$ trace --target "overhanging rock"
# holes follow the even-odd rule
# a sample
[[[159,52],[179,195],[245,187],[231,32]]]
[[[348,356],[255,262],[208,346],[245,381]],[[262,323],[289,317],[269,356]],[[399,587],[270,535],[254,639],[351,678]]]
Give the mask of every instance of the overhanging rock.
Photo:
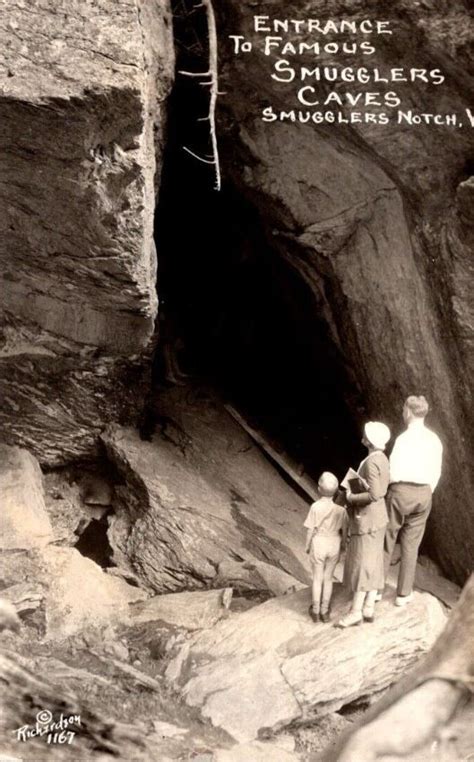
[[[142,394],[142,377],[156,313],[156,257],[153,241],[156,169],[160,169],[165,113],[164,103],[172,80],[174,60],[171,32],[171,17],[167,0],[78,2],[64,13],[53,0],[30,7],[26,4],[3,9],[0,97],[2,176],[2,193],[0,197],[0,323],[3,339],[0,351],[2,408],[0,422],[6,441],[25,445],[44,463],[54,464],[93,452],[98,432],[107,420],[120,419],[125,412],[130,420]]]

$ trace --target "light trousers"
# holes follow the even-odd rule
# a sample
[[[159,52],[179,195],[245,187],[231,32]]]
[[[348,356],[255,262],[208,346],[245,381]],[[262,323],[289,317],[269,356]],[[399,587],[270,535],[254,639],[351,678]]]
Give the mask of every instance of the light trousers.
[[[385,537],[385,579],[387,579],[392,554],[398,537],[400,542],[401,556],[397,587],[397,594],[402,596],[409,595],[413,590],[419,546],[423,537],[432,502],[432,493],[429,485],[417,485],[400,482],[391,485],[386,499],[389,522]]]
[[[327,536],[317,535],[312,539],[311,550],[311,563],[313,572],[312,593],[313,609],[317,612],[327,612],[329,608],[333,590],[333,582],[334,572],[339,558],[340,552],[341,539],[340,535],[334,536]]]

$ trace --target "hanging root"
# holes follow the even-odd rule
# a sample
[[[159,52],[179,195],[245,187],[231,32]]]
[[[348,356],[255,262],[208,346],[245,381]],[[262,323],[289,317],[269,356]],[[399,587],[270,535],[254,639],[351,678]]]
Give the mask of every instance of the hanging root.
[[[178,73],[192,77],[200,77],[202,86],[210,88],[209,111],[207,116],[199,121],[209,121],[209,126],[211,142],[212,152],[209,158],[202,157],[197,154],[186,147],[183,148],[191,155],[204,163],[215,166],[215,190],[221,190],[221,180],[220,163],[218,150],[215,115],[218,93],[218,68],[217,35],[215,16],[211,0],[203,0],[196,8],[203,7],[206,11],[208,31],[209,61],[209,69],[205,72],[195,72],[181,71]]]

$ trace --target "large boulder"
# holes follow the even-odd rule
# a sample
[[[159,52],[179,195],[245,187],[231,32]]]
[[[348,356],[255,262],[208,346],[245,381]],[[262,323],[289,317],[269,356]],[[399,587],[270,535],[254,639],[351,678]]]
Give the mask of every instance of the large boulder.
[[[146,598],[146,593],[118,578],[105,572],[91,560],[83,556],[74,548],[49,547],[38,554],[38,579],[44,585],[45,638],[49,640],[61,640],[79,632],[94,628],[103,628],[120,624],[128,624],[130,620],[129,604]]]
[[[247,590],[287,590],[309,580],[308,562],[304,550],[304,521],[308,506],[283,480],[248,436],[218,402],[200,393],[195,396],[176,388],[160,395],[159,405],[160,415],[158,428],[151,441],[142,441],[134,430],[114,426],[107,429],[102,438],[109,457],[118,470],[123,483],[115,488],[115,515],[110,518],[109,541],[114,551],[113,562],[122,570],[137,576],[141,583],[158,592],[165,592],[221,586],[228,584]]]
[[[46,640],[59,641],[80,633],[96,633],[100,640],[100,633],[106,631],[111,635],[115,627],[132,624],[130,604],[144,600],[147,596],[146,592],[105,571],[90,559],[83,556],[74,548],[64,548],[50,545],[44,548],[38,548],[28,551],[15,551],[5,552],[0,555],[0,581],[2,598],[12,603],[22,619]]]
[[[400,609],[393,605],[393,597],[379,604],[374,623],[340,631],[327,624],[313,624],[307,612],[311,597],[308,589],[293,594],[272,599],[246,612],[219,623],[211,630],[202,632],[182,646],[167,668],[168,681],[178,690],[188,705],[199,708],[203,716],[241,742],[249,742],[265,729],[277,730],[285,726],[303,723],[334,712],[347,705],[381,691],[399,679],[433,643],[447,620],[442,605],[428,593],[416,593],[411,605]],[[332,615],[336,621],[349,604],[342,596],[336,595]]]
[[[44,546],[53,540],[53,531],[45,503],[41,470],[37,461],[29,452],[18,447],[0,446],[0,495],[1,517],[0,550],[18,550]]]
[[[0,97],[2,180],[0,203],[0,265],[1,395],[0,426],[5,440],[27,446],[42,462],[51,465],[94,452],[98,433],[107,420],[133,419],[144,390],[144,377],[157,307],[154,239],[155,171],[160,168],[165,116],[164,103],[170,87],[174,65],[171,16],[167,0],[127,0],[119,5],[112,0],[79,0],[61,11],[55,0],[5,6],[1,12]]]
[[[223,170],[227,179],[258,210],[268,245],[298,273],[313,295],[315,311],[326,324],[334,355],[343,358],[348,393],[365,401],[361,415],[384,419],[398,434],[403,400],[410,393],[425,393],[434,407],[431,421],[446,445],[444,474],[436,495],[430,525],[431,552],[436,554],[445,572],[462,581],[470,570],[473,555],[474,517],[466,498],[474,489],[471,459],[474,426],[471,379],[474,359],[474,304],[472,295],[473,181],[470,175],[473,133],[464,110],[469,106],[467,39],[469,20],[464,1],[445,4],[430,0],[420,5],[401,0],[383,6],[383,18],[389,20],[394,34],[377,36],[375,55],[354,54],[343,61],[349,67],[443,70],[447,81],[435,87],[418,80],[401,84],[319,83],[313,78],[284,84],[271,78],[276,59],[285,59],[297,70],[336,65],[332,54],[263,54],[262,35],[253,31],[254,2],[232,0],[220,9],[221,69],[220,136]],[[296,97],[300,86],[310,84],[321,101],[330,89],[339,93],[395,90],[401,95],[403,111],[459,115],[460,127],[399,124],[392,120],[387,126],[360,122],[350,126],[262,120],[262,109],[271,106],[277,111],[350,111],[345,107],[304,108]],[[304,18],[373,18],[372,2],[310,0],[305,6]],[[302,18],[299,3],[274,0],[258,4],[258,14],[280,19]],[[269,32],[294,42],[330,42],[331,36]],[[253,44],[252,52],[235,55],[229,35],[242,35]]]
[[[98,632],[131,623],[130,604],[147,598],[146,592],[105,571],[92,560],[83,556],[75,548],[51,546],[27,551],[11,551],[0,555],[1,596],[12,603],[19,614],[47,640],[63,640],[78,633],[91,631]]]

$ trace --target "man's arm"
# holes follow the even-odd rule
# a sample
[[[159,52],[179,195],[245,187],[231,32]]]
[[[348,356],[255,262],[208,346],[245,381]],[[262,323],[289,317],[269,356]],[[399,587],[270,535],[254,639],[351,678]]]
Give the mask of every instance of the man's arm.
[[[399,435],[396,440],[391,454],[389,459],[390,475],[390,481],[391,483],[399,481],[403,481],[403,441]]]
[[[433,493],[439,481],[441,475],[442,465],[443,446],[437,435],[434,435],[430,468],[431,468],[431,474],[430,485]]]

